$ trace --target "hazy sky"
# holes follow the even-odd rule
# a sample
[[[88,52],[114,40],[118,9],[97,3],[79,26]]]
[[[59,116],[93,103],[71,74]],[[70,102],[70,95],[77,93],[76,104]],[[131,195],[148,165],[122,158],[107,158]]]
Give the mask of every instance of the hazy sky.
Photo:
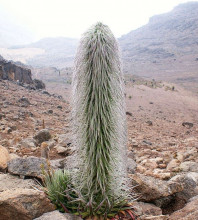
[[[79,38],[82,33],[91,25],[99,21],[101,21],[108,25],[117,37],[127,33],[147,23],[151,16],[167,12],[173,9],[173,7],[181,3],[187,2],[189,0],[0,0],[0,10],[12,15],[14,20],[28,27],[35,35],[37,39],[45,37],[55,37],[62,36],[75,38]]]

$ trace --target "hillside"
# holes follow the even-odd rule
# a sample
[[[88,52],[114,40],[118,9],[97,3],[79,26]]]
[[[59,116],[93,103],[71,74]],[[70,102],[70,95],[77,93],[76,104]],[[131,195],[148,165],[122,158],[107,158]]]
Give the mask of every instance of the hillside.
[[[66,66],[72,66],[77,45],[78,40],[76,39],[67,38],[63,37],[60,37],[56,38],[45,38],[35,43],[28,45],[27,48],[37,48],[45,50],[45,53],[32,58],[28,60],[28,64],[35,66],[49,66],[53,67],[53,66],[57,67],[62,68]]]
[[[36,42],[23,46],[17,46],[7,49],[8,50],[4,49],[5,50],[0,49],[0,53],[3,53],[6,58],[17,60],[18,59],[22,62],[24,62],[29,65],[31,65],[35,67],[54,67],[63,68],[67,66],[72,66],[77,46],[78,41],[79,40],[70,38],[62,37],[59,37],[55,38],[44,38]]]
[[[139,151],[134,148],[135,156],[141,153],[147,154],[144,150],[145,145],[144,141],[146,140],[152,143],[152,147],[148,143],[146,148],[160,148],[162,150],[157,150],[159,154],[172,151],[182,151],[186,148],[190,148],[187,140],[197,141],[198,121],[197,117],[198,111],[198,97],[175,85],[175,90],[168,89],[171,85],[162,83],[152,82],[153,86],[150,86],[150,81],[141,81],[137,78],[132,80],[126,78],[125,95],[128,130],[128,147],[130,148],[136,140]],[[69,117],[71,97],[71,85],[61,85],[61,89],[57,87],[52,92],[50,88],[46,87],[47,91],[35,90],[21,86],[12,81],[4,80],[0,80],[0,90],[2,94],[0,97],[0,102],[3,106],[0,110],[1,126],[0,135],[1,137],[0,144],[9,147],[11,151],[13,146],[10,141],[19,135],[24,138],[32,135],[43,126],[42,121],[44,118],[46,128],[49,128],[55,134],[61,134],[70,128],[69,121]],[[192,127],[182,125],[183,122],[187,122],[192,123]],[[6,127],[15,127],[12,132],[7,132]],[[32,155],[38,152],[32,151]],[[136,159],[141,161],[138,155]],[[197,142],[193,142],[195,147]],[[194,159],[198,162],[198,158]],[[171,159],[171,152],[169,156]],[[152,169],[148,167],[148,170]],[[165,172],[167,170],[161,170]]]
[[[128,142],[128,172],[131,180],[135,187],[133,190],[141,196],[134,205],[138,209],[137,214],[141,216],[145,215],[151,219],[163,219],[168,219],[173,220],[182,218],[174,218],[178,213],[174,211],[181,209],[180,212],[185,213],[182,208],[190,203],[189,199],[197,195],[198,175],[198,161],[197,140],[198,122],[197,118],[198,110],[198,101],[197,97],[177,86],[174,90],[166,89],[171,86],[162,83],[143,81],[139,81],[139,78],[130,80],[130,76],[126,82],[125,99],[127,108]],[[0,210],[3,217],[8,213],[12,213],[12,206],[4,205],[8,201],[13,201],[10,195],[13,195],[20,199],[20,204],[22,203],[26,210],[33,206],[34,210],[33,215],[41,205],[29,206],[29,201],[25,195],[26,189],[23,189],[26,180],[41,177],[41,164],[47,163],[44,157],[42,158],[43,147],[48,145],[49,155],[49,162],[54,169],[67,168],[68,164],[73,162],[70,157],[73,153],[72,143],[71,128],[70,85],[63,91],[63,86],[55,88],[65,96],[64,97],[44,91],[28,89],[18,85],[12,81],[4,80],[0,80],[0,92],[1,90],[0,102],[2,107],[0,110],[0,149],[1,153],[0,164],[0,171],[3,170],[6,174],[0,173],[0,191],[1,203]],[[12,187],[20,188],[19,196],[13,193]],[[27,216],[27,210],[25,213],[21,211],[18,219],[25,219],[20,216]],[[14,184],[10,174],[14,174],[18,184]],[[6,151],[7,155],[6,163],[2,163],[1,159],[5,157]],[[38,192],[38,184],[33,189],[32,193]],[[43,213],[48,211],[45,204]],[[191,217],[194,212],[190,209]],[[9,217],[2,219],[16,219]],[[38,195],[33,201],[37,200]],[[173,217],[168,215],[172,213]],[[198,219],[193,216],[192,219]]]
[[[121,37],[119,40],[121,46],[124,63],[124,72],[136,74],[141,76],[171,81],[182,84],[187,87],[194,86],[198,89],[198,73],[197,69],[198,65],[198,38],[197,40],[198,32],[198,2],[191,2],[189,3],[182,4],[174,8],[171,12],[164,14],[155,16],[151,18],[148,24]]]

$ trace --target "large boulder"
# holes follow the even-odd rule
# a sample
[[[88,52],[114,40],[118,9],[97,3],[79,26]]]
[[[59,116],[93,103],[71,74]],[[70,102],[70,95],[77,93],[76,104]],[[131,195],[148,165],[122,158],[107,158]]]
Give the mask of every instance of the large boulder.
[[[134,210],[137,216],[138,214],[139,218],[141,216],[146,216],[144,215],[149,216],[147,215],[151,216],[155,216],[162,215],[162,211],[161,208],[158,207],[153,204],[141,202],[135,202],[133,205]]]
[[[194,220],[198,219],[198,196],[191,198],[189,202],[190,203],[187,203],[185,207],[177,211],[170,215],[169,220]]]
[[[68,213],[60,213],[60,212],[56,210],[57,211],[54,211],[46,213],[39,217],[33,220],[83,220],[79,217]]]
[[[190,173],[179,174],[170,179],[175,182],[182,183],[184,188],[183,191],[177,193],[176,196],[181,203],[183,200],[183,204],[187,203],[189,199],[197,195],[198,195],[198,173],[192,172],[188,172]]]
[[[180,170],[184,172],[198,172],[198,163],[196,162],[190,161],[186,161],[180,164]]]
[[[36,186],[35,181],[31,179],[27,179],[25,180],[21,179],[16,176],[15,176],[8,174],[0,174],[0,192],[1,192],[5,191],[9,189],[10,190],[21,188],[31,189]]]
[[[9,153],[7,149],[4,147],[0,145],[0,171],[3,171],[7,169],[7,164],[10,159]]]
[[[31,220],[42,215],[43,213],[47,212],[52,211],[56,208],[51,204],[49,199],[46,197],[45,193],[38,190],[28,189],[15,189],[13,190],[7,190],[3,192],[0,193],[0,219],[11,220],[17,219],[24,220]]]
[[[185,173],[179,174],[171,178],[169,181],[174,182],[176,182],[183,185],[183,190],[172,195],[166,197],[160,198],[154,201],[154,205],[155,204],[160,207],[163,208],[164,213],[167,213],[174,212],[184,207],[185,205],[189,200],[191,198],[197,195],[198,195],[198,173],[192,172],[188,172],[190,173]]]
[[[133,192],[138,196],[139,196],[138,200],[141,201],[146,202],[150,202],[161,208],[165,208],[169,207],[170,204],[174,202],[175,197],[176,193],[181,192],[183,189],[183,184],[179,182],[169,181],[160,180],[150,176],[146,176],[142,174],[132,174],[134,175],[130,175],[130,176],[132,180],[132,184],[134,187]]]
[[[19,65],[17,65],[13,62],[2,59],[1,61],[0,59],[0,64],[1,68],[0,73],[0,79],[3,79],[15,81],[19,81],[21,83],[33,84],[32,76],[31,74],[31,70],[27,68],[23,67]]]
[[[8,162],[8,172],[12,174],[16,174],[22,176],[27,176],[41,178],[42,176],[42,171],[41,167],[44,166],[45,170],[47,168],[46,159],[42,158],[39,158],[32,156],[25,158],[16,158]]]
[[[136,194],[139,195],[139,200],[146,202],[154,201],[162,198],[167,197],[183,190],[183,186],[182,183],[180,183],[172,181],[166,181],[160,180],[150,176],[148,176],[141,174],[131,174],[130,177],[132,181],[132,185],[134,186],[134,189],[133,189]]]

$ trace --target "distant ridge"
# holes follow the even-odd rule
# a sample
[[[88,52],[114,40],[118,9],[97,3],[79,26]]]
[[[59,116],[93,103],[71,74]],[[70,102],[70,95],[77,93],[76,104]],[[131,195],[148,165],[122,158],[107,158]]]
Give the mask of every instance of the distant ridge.
[[[188,87],[189,83],[195,83],[194,85],[198,91],[198,2],[188,2],[190,3],[181,4],[174,8],[171,12],[160,15],[153,16],[150,20],[148,24],[121,37],[119,40],[122,50],[122,55],[124,63],[124,69],[126,73],[131,73],[142,76],[172,81],[182,84]]]
[[[78,39],[75,39],[63,37],[59,37],[55,38],[44,38],[38,41],[28,45],[20,47],[23,48],[35,48],[44,49],[46,53],[38,55],[28,60],[28,64],[39,67],[43,66],[48,67],[46,66],[54,67],[63,68],[67,66],[72,66],[78,41]]]

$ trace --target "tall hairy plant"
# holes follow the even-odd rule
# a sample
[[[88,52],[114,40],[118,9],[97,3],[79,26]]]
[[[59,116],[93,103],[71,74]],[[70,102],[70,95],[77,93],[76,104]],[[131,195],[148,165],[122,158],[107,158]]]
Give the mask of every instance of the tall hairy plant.
[[[123,78],[117,42],[109,28],[101,23],[97,23],[84,33],[77,52],[75,63],[75,70],[73,76],[73,128],[76,153],[75,157],[76,163],[76,167],[75,184],[79,193],[79,201],[82,207],[91,215],[107,215],[111,213],[119,211],[127,202],[128,196],[128,191],[126,173],[126,140],[125,111],[123,87]]]

